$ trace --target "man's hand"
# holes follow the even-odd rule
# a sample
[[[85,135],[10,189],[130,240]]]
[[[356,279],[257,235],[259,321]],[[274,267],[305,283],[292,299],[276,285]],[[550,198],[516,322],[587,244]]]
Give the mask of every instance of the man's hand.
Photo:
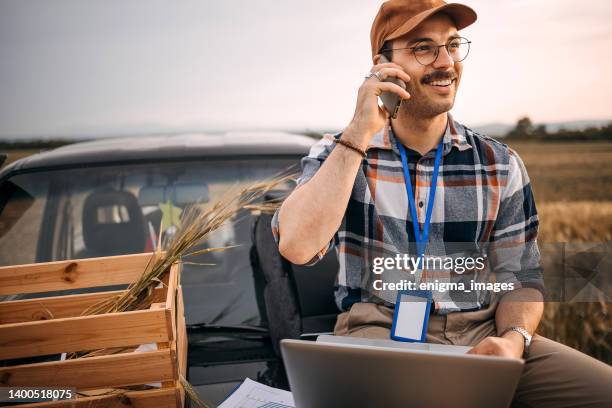
[[[378,105],[378,97],[384,92],[392,92],[398,95],[402,99],[407,99],[411,97],[408,92],[394,83],[380,81],[390,77],[396,77],[406,82],[410,81],[410,76],[405,72],[401,66],[395,63],[389,62],[374,65],[369,72],[378,72],[381,78],[373,77],[365,80],[359,88],[355,112],[353,118],[343,134],[343,138],[347,138],[362,148],[366,148],[369,141],[379,129],[384,126],[388,118],[386,110]]]
[[[524,351],[524,337],[520,334],[513,331],[509,331],[501,337],[487,337],[470,350],[467,354],[486,355],[515,358],[521,358]]]

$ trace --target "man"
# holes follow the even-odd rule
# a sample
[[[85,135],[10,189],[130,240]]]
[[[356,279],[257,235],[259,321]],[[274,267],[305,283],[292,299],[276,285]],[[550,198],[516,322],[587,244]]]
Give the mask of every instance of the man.
[[[354,116],[344,131],[334,136],[328,135],[312,147],[309,155],[302,160],[303,171],[296,188],[273,217],[272,228],[282,256],[296,264],[314,264],[332,248],[338,247],[340,266],[335,294],[338,306],[344,311],[338,317],[334,334],[382,338],[389,338],[393,314],[393,298],[372,289],[369,274],[374,258],[383,254],[415,253],[414,244],[428,227],[427,251],[448,250],[449,243],[463,243],[478,254],[488,253],[487,276],[499,282],[511,282],[514,289],[495,293],[433,293],[434,302],[427,332],[427,342],[474,346],[470,353],[525,358],[525,368],[515,396],[516,402],[527,406],[612,406],[612,370],[609,366],[567,347],[534,334],[543,312],[543,282],[537,243],[538,217],[527,172],[518,154],[506,145],[474,132],[453,119],[450,114],[460,82],[470,42],[457,32],[476,21],[476,13],[467,6],[435,0],[391,0],[382,5],[374,21],[371,32],[373,66],[359,90]],[[378,103],[378,97],[384,92],[391,92],[403,99],[395,120]],[[482,280],[484,274],[447,272],[447,281]],[[424,269],[419,277],[423,282],[444,279],[442,274]],[[406,89],[385,80],[390,77],[400,79],[406,83]],[[413,217],[418,219],[418,227],[412,228]],[[381,53],[391,62],[381,63]],[[436,165],[436,153],[441,155],[440,164]]]

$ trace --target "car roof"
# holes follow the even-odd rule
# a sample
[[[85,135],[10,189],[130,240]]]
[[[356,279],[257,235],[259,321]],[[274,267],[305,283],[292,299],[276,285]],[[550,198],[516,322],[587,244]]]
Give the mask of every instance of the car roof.
[[[186,160],[204,157],[235,157],[306,156],[316,139],[307,136],[283,132],[269,131],[242,131],[211,134],[193,133],[170,135],[118,137],[74,143],[17,160],[0,171],[0,178],[4,178],[8,173],[29,171],[39,169],[64,168],[99,165],[107,163],[128,163],[152,161],[165,161]]]

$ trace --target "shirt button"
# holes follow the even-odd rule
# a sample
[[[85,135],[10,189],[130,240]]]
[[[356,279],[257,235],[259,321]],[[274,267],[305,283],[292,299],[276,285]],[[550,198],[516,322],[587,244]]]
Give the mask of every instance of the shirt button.
[[[418,205],[420,209],[421,208],[422,208],[424,204],[423,201],[419,201]]]

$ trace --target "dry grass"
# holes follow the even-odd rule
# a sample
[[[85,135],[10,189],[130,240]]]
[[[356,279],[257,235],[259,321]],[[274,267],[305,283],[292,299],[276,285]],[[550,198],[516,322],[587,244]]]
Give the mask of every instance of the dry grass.
[[[606,303],[557,303],[547,302],[545,306],[543,318],[538,329],[538,333],[548,338],[559,342],[590,355],[608,364],[612,364],[612,320],[610,314],[610,305]]]
[[[599,202],[612,201],[612,143],[598,142],[578,142],[574,143],[514,143],[510,145],[520,154],[528,170],[537,204],[555,202],[595,201]]]
[[[0,152],[9,155],[4,163],[0,168],[4,167],[13,162],[20,159],[40,152],[40,149],[25,149],[21,150],[7,150]]]
[[[539,241],[543,243],[555,243],[568,242],[577,243],[612,242],[612,201],[578,201],[574,202],[549,202],[537,203],[537,207],[540,221]]]
[[[612,242],[612,143],[518,143],[512,145],[519,153],[527,167],[533,188],[540,221],[539,243],[589,243]],[[540,334],[586,353],[607,363],[612,365],[612,318],[610,314],[610,304],[602,302],[580,303],[564,303],[546,302],[542,321],[538,330]]]

